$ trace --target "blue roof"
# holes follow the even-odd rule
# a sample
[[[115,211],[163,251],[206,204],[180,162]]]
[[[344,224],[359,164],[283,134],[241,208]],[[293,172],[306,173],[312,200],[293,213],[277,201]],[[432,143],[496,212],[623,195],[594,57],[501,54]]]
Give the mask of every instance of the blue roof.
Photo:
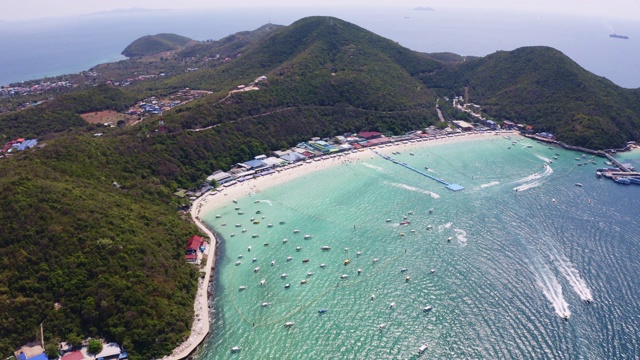
[[[307,158],[303,155],[296,152],[292,152],[279,157],[282,159],[290,162],[294,162],[300,160],[305,159]]]
[[[25,354],[24,353],[20,353],[17,357],[17,360],[27,360],[27,358]]]
[[[254,169],[267,166],[263,161],[259,160],[250,160],[243,163]]]
[[[41,353],[41,354],[35,356],[28,359],[29,360],[48,360],[48,358],[46,354],[45,353]]]

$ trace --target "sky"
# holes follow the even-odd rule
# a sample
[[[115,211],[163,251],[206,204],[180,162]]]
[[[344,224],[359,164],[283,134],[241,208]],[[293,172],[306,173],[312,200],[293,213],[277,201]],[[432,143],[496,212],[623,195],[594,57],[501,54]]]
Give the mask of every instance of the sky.
[[[625,19],[640,20],[640,0],[538,0],[534,1],[526,0],[373,0],[304,0],[237,0],[229,2],[217,0],[66,0],[2,0],[0,4],[0,21],[15,21],[51,17],[72,16],[121,9],[139,8],[152,9],[203,9],[252,7],[261,8],[266,4],[270,7],[282,6],[299,8],[304,7],[387,7],[411,9],[417,7],[430,7],[436,9],[440,8],[491,9],[545,12],[559,14],[568,14],[590,16],[611,19]]]

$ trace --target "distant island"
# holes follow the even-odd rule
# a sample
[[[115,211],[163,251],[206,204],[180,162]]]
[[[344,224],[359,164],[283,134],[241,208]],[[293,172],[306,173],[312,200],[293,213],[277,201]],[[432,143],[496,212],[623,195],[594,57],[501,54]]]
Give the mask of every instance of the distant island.
[[[623,39],[629,39],[629,37],[624,35],[619,35],[614,33],[615,34],[608,35],[612,38]]]

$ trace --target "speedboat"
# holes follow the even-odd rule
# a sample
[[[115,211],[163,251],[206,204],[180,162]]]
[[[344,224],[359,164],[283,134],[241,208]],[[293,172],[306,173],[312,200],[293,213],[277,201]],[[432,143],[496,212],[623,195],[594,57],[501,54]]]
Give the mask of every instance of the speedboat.
[[[432,310],[432,307],[430,306],[428,306],[424,308],[423,311],[424,312],[428,312]]]
[[[259,272],[260,268],[261,267],[257,267],[255,268],[254,268],[253,272],[254,270],[254,274],[255,273]]]
[[[341,279],[345,279],[349,277],[348,276],[347,274],[342,274],[341,277]]]
[[[290,288],[290,284],[288,283],[286,284],[285,285],[285,289],[286,289]]]
[[[221,218],[221,215],[216,215],[216,218]]]
[[[363,270],[359,268],[357,271],[359,275],[363,272]]]
[[[326,267],[326,264],[322,263],[323,264],[320,264],[321,269],[322,268]]]
[[[238,203],[236,199],[233,199],[232,202],[236,204]]]
[[[373,263],[377,263],[378,262],[378,258],[374,258],[373,261]]]
[[[237,352],[241,350],[241,347],[237,346],[235,346],[231,348],[231,352]]]
[[[386,327],[386,323],[383,323],[379,325],[378,328],[380,330],[384,329]]]
[[[267,280],[263,279],[260,281],[260,285],[263,286],[264,286],[264,285],[266,281]]]
[[[271,266],[274,266],[275,264],[275,260],[274,260],[271,262]]]
[[[267,307],[271,304],[267,302],[263,302],[261,305],[261,307]]]
[[[430,272],[430,274],[433,274],[437,271],[435,269],[431,269]]]
[[[252,238],[257,238],[258,236],[258,234],[252,234]]]
[[[327,310],[325,309],[319,309],[318,312],[319,314],[323,314],[327,312]]]
[[[326,251],[332,249],[328,246],[322,246],[321,249],[322,250]]]
[[[246,233],[247,231],[246,227],[245,229],[244,227],[242,230],[242,233]]]
[[[256,262],[257,260],[258,259],[254,257],[252,260],[252,262]]]
[[[269,228],[273,227],[273,224],[269,224],[267,225]]]
[[[242,262],[243,261],[238,261],[234,264],[237,266],[241,264]]]
[[[242,225],[238,223],[234,225],[236,226],[234,227],[241,227]]]
[[[580,187],[582,187],[582,184],[580,183],[575,183],[575,186]]]
[[[283,325],[286,327],[290,327],[294,325],[294,322],[287,322]]]
[[[346,252],[350,249],[347,247],[345,247],[344,250]]]
[[[418,349],[418,353],[420,354],[424,352],[428,348],[427,345],[423,345]]]
[[[399,271],[401,272],[405,272],[409,270],[407,268],[403,268]]]
[[[394,308],[396,304],[394,303],[396,302],[391,302],[389,307],[390,309]]]
[[[285,273],[284,273],[282,275],[281,273],[281,278],[285,278],[289,275]]]
[[[409,282],[411,278],[410,276],[407,276],[405,279],[406,282]]]
[[[448,237],[447,241],[450,242],[451,242],[452,238],[453,237]]]
[[[255,214],[261,214],[261,211],[259,210],[255,212],[257,213]]]
[[[314,275],[314,273],[313,272],[309,272],[308,271],[307,276],[309,276],[309,277]]]
[[[350,258],[346,258],[348,259],[345,259],[344,264],[345,266],[349,264],[350,262]]]
[[[284,225],[285,223],[285,221],[280,221],[279,223],[280,225]]]
[[[569,317],[569,314],[565,314],[567,313],[563,314],[563,319],[566,321],[568,321]]]
[[[304,239],[308,239],[313,238],[311,237],[313,236],[308,234],[304,236]]]
[[[240,286],[238,290],[240,291],[248,289],[247,288],[247,286]]]
[[[405,236],[405,234],[406,233],[402,232],[398,235],[402,237],[403,236]]]
[[[299,231],[301,230],[296,229],[292,232],[297,233],[301,232]]]
[[[287,256],[286,261],[291,261],[292,259],[292,257],[288,257]]]
[[[355,254],[358,256],[359,256],[363,253],[360,251],[359,251]]]
[[[307,263],[311,260],[309,259],[303,259],[302,261],[303,263]]]
[[[299,245],[297,248],[296,246],[296,251],[300,251],[301,249],[301,248]]]
[[[247,251],[250,252],[252,248],[251,246],[248,246]]]
[[[243,257],[243,255],[241,254],[237,256],[239,257],[237,258],[242,259]]]
[[[305,280],[301,280],[300,284],[307,284],[308,282],[308,280],[304,279]]]
[[[286,238],[282,240],[282,243],[287,243],[288,239],[287,240]]]
[[[391,222],[391,219],[386,219],[386,222]]]
[[[373,294],[372,293],[371,298],[372,301],[375,300],[375,295]]]

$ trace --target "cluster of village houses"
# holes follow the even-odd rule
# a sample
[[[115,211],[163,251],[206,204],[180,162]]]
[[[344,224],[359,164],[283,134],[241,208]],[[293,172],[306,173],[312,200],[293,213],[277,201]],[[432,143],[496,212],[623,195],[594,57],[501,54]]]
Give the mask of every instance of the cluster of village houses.
[[[11,154],[19,151],[23,151],[30,148],[35,147],[38,143],[38,139],[29,139],[20,138],[8,141],[0,150],[0,158],[4,157],[4,154]]]
[[[58,349],[58,359],[63,360],[119,360],[128,359],[128,354],[116,343],[104,343],[101,351],[97,354],[89,354],[87,345],[88,341],[86,341],[79,347],[74,347],[64,342],[59,344]],[[50,360],[45,352],[42,343],[38,342],[32,342],[23,346],[14,353],[14,359],[10,358],[6,360]]]
[[[179,105],[185,104],[189,102],[211,93],[210,91],[198,90],[193,90],[186,88],[170,96],[166,99],[162,99],[155,97],[147,98],[137,103],[127,111],[127,115],[133,115],[143,117],[149,115],[162,115],[163,112],[171,109]]]

